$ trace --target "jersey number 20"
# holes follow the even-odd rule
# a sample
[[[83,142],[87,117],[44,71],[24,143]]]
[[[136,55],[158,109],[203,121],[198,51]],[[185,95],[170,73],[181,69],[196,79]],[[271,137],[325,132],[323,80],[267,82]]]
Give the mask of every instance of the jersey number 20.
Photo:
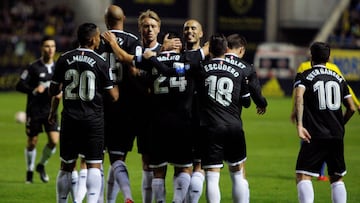
[[[80,99],[84,101],[90,101],[94,98],[95,94],[95,81],[96,77],[94,73],[90,71],[85,71],[80,74],[77,70],[73,69],[69,69],[65,74],[65,80],[71,80],[70,84],[65,87],[65,93],[64,95],[65,99],[74,100]],[[78,92],[74,92],[74,90],[77,88],[78,88]]]

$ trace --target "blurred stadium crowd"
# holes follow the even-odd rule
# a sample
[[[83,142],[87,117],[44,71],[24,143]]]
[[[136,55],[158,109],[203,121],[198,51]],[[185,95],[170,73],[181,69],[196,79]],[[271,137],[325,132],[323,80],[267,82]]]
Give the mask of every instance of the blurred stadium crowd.
[[[341,19],[340,19],[337,27],[329,38],[329,42],[332,47],[334,48],[355,49],[359,49],[360,47],[360,0],[352,0],[347,10],[344,11],[342,15]]]
[[[22,67],[32,61],[39,56],[39,51],[40,41],[43,35],[55,36],[57,43],[57,51],[62,52],[69,49],[74,38],[74,32],[76,28],[74,11],[62,3],[52,7],[47,6],[48,1],[44,0],[21,0],[19,1],[5,1],[1,2],[0,23],[0,68],[17,68]]]

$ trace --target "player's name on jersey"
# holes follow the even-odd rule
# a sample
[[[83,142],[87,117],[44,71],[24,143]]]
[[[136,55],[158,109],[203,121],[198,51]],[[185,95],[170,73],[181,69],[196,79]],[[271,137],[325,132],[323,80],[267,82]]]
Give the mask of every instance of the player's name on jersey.
[[[232,64],[237,66],[242,69],[246,68],[246,66],[241,62],[240,61],[228,58],[225,58],[226,61]]]
[[[67,61],[68,65],[70,65],[76,62],[84,62],[88,64],[92,67],[93,67],[96,62],[96,60],[91,57],[84,55],[74,55],[72,60],[70,61],[68,58]]]
[[[180,59],[180,55],[167,55],[165,56],[159,56],[156,58],[160,61],[179,61]]]
[[[306,78],[306,79],[311,81],[317,76],[321,74],[324,75],[322,74],[330,75],[334,77],[340,82],[344,81],[343,80],[343,78],[335,72],[326,68],[322,68],[320,69],[316,69],[312,71],[311,72]]]
[[[212,63],[205,65],[204,68],[206,72],[208,72],[214,70],[221,70],[226,71],[234,75],[234,77],[238,77],[239,76],[239,72],[235,70],[232,66],[227,66],[229,65],[218,63],[220,64],[216,63]]]

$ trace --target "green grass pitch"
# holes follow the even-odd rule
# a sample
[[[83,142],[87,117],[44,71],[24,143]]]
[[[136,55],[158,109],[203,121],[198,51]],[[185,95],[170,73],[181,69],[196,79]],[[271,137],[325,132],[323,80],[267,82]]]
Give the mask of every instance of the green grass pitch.
[[[296,134],[295,127],[290,121],[291,98],[268,98],[269,106],[266,114],[262,116],[257,115],[254,104],[248,109],[244,109],[242,116],[246,135],[248,156],[246,164],[246,172],[250,187],[250,201],[258,203],[290,203],[297,202],[297,195],[294,177],[294,168],[299,145],[299,140]],[[16,123],[14,119],[15,111],[25,110],[25,95],[14,92],[1,92],[0,97],[0,157],[1,161],[0,174],[0,202],[7,203],[28,203],[32,202],[43,203],[56,201],[55,188],[55,182],[60,163],[58,150],[55,156],[51,158],[46,167],[51,182],[45,184],[40,181],[38,174],[34,174],[34,184],[25,184],[25,168],[24,149],[26,142],[26,138],[23,124]],[[348,172],[344,179],[346,185],[349,203],[360,202],[360,124],[360,117],[357,112],[346,126],[345,149],[345,155]],[[133,152],[129,153],[127,161],[132,189],[135,202],[141,202],[141,166],[140,157],[133,148]],[[319,182],[314,179],[315,203],[326,203],[331,202],[329,182]],[[231,182],[226,165],[220,175],[222,202],[226,203],[231,202]],[[172,192],[172,168],[170,166],[166,183],[167,189],[167,202],[171,202]],[[45,135],[41,133],[37,150],[39,159],[42,148],[46,140]],[[105,165],[105,173],[107,173],[109,165],[106,156]],[[118,202],[123,202],[122,197],[118,196]],[[203,194],[200,202],[206,202]]]

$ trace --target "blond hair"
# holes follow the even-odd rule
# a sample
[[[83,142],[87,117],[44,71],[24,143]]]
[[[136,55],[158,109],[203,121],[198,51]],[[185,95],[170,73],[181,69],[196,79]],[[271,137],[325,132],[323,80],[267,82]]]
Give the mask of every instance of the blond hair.
[[[142,23],[145,18],[151,18],[158,22],[159,28],[161,24],[161,22],[160,18],[157,13],[149,9],[141,13],[138,19],[138,25],[139,29],[141,29]]]

